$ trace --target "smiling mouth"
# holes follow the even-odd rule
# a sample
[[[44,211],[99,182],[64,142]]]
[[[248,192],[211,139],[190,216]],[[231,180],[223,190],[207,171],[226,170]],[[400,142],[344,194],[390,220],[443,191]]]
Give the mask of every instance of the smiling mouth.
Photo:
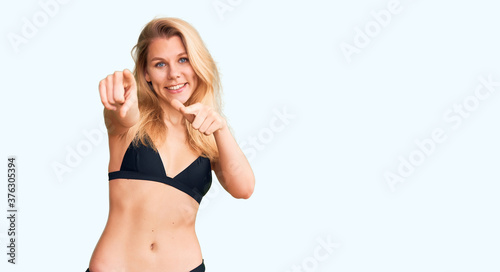
[[[181,84],[169,87],[166,87],[167,89],[172,90],[177,90],[185,86],[187,83],[183,83]]]

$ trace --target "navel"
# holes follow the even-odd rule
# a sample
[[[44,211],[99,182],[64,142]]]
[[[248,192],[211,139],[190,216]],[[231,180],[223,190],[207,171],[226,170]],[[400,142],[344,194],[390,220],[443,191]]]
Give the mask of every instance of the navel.
[[[152,251],[156,249],[157,246],[155,242],[153,242],[150,244],[150,248]],[[154,232],[154,229],[150,230],[153,232]]]

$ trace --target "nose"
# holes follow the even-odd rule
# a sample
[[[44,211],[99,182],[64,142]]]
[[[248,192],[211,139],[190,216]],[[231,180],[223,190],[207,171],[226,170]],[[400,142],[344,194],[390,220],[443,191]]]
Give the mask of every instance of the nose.
[[[175,79],[179,77],[180,76],[180,72],[177,66],[175,65],[171,65],[167,72],[167,75],[168,79]]]

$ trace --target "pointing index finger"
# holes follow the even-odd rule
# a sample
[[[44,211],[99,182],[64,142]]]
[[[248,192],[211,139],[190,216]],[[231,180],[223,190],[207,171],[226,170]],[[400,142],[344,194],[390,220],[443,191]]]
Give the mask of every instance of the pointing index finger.
[[[135,87],[135,79],[133,74],[127,69],[126,68],[123,72],[123,80],[124,85],[128,85],[124,87]]]
[[[181,112],[182,114],[185,107],[180,101],[176,99],[172,99],[171,102],[170,102],[173,108]]]
[[[192,123],[195,117],[195,114],[186,112],[187,111],[187,107],[184,106],[180,101],[176,99],[172,99],[170,103],[174,109],[175,109],[182,113],[185,118],[191,123]]]

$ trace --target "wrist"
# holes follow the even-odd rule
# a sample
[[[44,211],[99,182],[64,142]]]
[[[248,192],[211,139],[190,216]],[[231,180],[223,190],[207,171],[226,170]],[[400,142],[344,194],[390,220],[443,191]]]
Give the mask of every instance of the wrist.
[[[222,117],[222,122],[221,127],[214,132],[214,137],[215,135],[215,134],[224,133],[224,132],[229,130],[229,128],[228,128],[226,120],[223,118]]]

